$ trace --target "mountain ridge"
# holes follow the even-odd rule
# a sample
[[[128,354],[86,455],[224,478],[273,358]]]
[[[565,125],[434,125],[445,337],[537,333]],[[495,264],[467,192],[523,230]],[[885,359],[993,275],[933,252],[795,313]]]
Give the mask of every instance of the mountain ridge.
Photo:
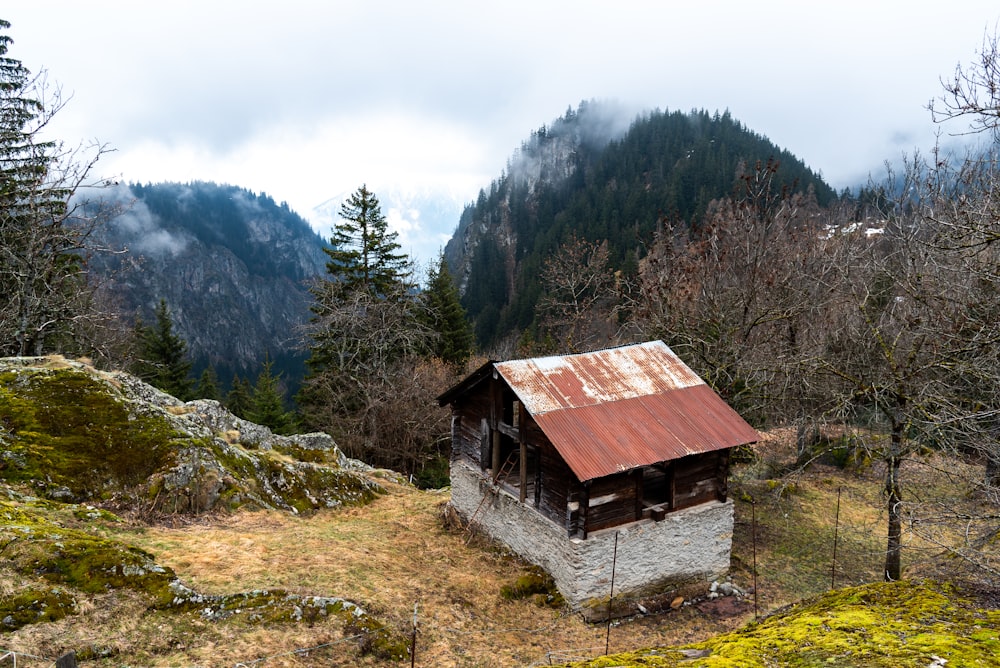
[[[506,170],[463,211],[458,227],[445,252],[452,274],[456,275],[465,308],[475,324],[480,345],[488,347],[513,332],[525,332],[535,324],[534,308],[542,291],[538,279],[546,259],[572,236],[591,241],[608,241],[612,271],[634,272],[661,219],[668,216],[696,227],[710,202],[733,195],[740,183],[740,175],[757,164],[773,160],[780,164],[775,186],[795,191],[811,191],[822,206],[837,198],[832,188],[795,156],[742,125],[727,112],[694,111],[686,113],[655,110],[635,117],[631,125],[619,136],[600,137],[589,130],[602,115],[600,103],[581,103],[580,107],[533,134],[514,155]]]

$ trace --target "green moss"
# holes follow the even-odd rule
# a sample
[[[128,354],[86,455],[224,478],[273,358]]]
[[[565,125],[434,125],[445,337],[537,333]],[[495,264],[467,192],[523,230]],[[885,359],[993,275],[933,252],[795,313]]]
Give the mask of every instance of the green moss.
[[[380,486],[358,474],[340,469],[339,465],[302,462],[274,450],[260,449],[250,452],[221,438],[193,438],[177,431],[169,417],[156,408],[129,399],[113,381],[85,368],[65,367],[23,367],[0,373],[0,481],[28,485],[33,492],[64,501],[134,499],[153,511],[197,513],[221,503],[230,510],[246,505],[292,509],[303,514],[316,509],[369,503],[382,491]],[[314,456],[316,452],[296,446],[296,454]]]
[[[14,482],[34,481],[49,489],[66,488],[77,498],[98,498],[109,486],[118,489],[141,482],[170,459],[172,439],[178,437],[165,417],[143,412],[123,398],[116,388],[84,371],[73,368],[0,373],[0,425],[5,433],[0,460],[0,478]]]
[[[676,666],[707,667],[824,666],[927,667],[938,657],[955,666],[995,665],[1000,647],[1000,611],[977,610],[949,586],[933,582],[910,583],[904,581],[837,590],[736,632],[719,636],[683,649],[675,648],[615,655],[592,661],[565,665],[592,668],[603,666]]]
[[[115,588],[127,588],[146,593],[156,602],[163,603],[174,598],[168,584],[176,578],[172,570],[157,565],[151,555],[134,547],[55,523],[33,508],[2,502],[0,506],[0,541],[4,546],[4,556],[9,566],[17,572],[68,586],[83,592],[96,593]]]
[[[336,617],[343,623],[345,634],[355,636],[362,654],[369,654],[384,660],[399,660],[408,656],[408,639],[350,601],[337,598],[313,597],[303,597],[290,594],[283,590],[259,590],[239,594],[219,596],[205,596],[190,592],[178,592],[169,608],[175,611],[198,611],[201,617],[215,621],[226,620],[236,624],[243,622],[256,626],[295,623],[312,623],[322,617]]]
[[[543,606],[559,607],[564,604],[564,600],[550,575],[540,568],[532,567],[525,573],[518,577],[514,584],[501,586],[500,596],[506,600],[518,600],[530,598],[538,605]]]
[[[39,589],[33,588],[20,591],[8,596],[0,597],[0,631],[12,631],[27,625],[36,623],[57,621],[67,616],[77,614],[77,604],[75,599],[67,590],[60,588]]]

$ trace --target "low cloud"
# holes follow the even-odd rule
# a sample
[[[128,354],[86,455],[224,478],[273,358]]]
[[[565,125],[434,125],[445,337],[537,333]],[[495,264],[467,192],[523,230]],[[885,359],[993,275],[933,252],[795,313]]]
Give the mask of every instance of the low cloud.
[[[119,206],[122,212],[113,219],[109,225],[120,243],[126,247],[132,254],[152,257],[175,256],[184,251],[190,241],[187,235],[170,231],[164,228],[159,218],[148,209],[144,202],[138,200],[127,186],[120,186],[104,194],[104,199]]]

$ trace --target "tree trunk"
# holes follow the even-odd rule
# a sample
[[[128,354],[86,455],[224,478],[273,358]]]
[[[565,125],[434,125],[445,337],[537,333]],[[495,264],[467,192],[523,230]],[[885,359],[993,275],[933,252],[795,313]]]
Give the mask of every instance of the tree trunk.
[[[901,579],[901,539],[902,529],[901,506],[901,495],[899,479],[899,472],[901,461],[902,425],[894,425],[892,431],[890,453],[886,460],[887,468],[886,472],[885,489],[887,500],[888,524],[886,557],[884,573],[885,581],[895,581]]]

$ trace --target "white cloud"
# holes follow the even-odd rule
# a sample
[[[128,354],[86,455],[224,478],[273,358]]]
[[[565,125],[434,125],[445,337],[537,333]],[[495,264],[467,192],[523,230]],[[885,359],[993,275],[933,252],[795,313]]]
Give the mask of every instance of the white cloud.
[[[181,0],[170,3],[126,3],[113,0],[9,0],[3,9],[14,41],[10,54],[35,70],[43,67],[75,97],[52,125],[54,135],[71,143],[96,137],[118,149],[102,168],[131,182],[213,180],[266,192],[308,217],[313,206],[366,182],[372,189],[435,189],[467,201],[501,173],[509,156],[531,132],[586,99],[615,99],[630,107],[723,110],[800,157],[839,187],[849,186],[903,152],[932,145],[934,132],[925,106],[958,62],[969,62],[1000,17],[995,1],[955,0],[946,6],[851,0],[832,5],[773,0],[761,2],[666,3],[654,0],[510,2],[488,5],[457,0],[405,3],[383,0],[289,1]],[[424,234],[451,233],[432,227],[424,215]]]

